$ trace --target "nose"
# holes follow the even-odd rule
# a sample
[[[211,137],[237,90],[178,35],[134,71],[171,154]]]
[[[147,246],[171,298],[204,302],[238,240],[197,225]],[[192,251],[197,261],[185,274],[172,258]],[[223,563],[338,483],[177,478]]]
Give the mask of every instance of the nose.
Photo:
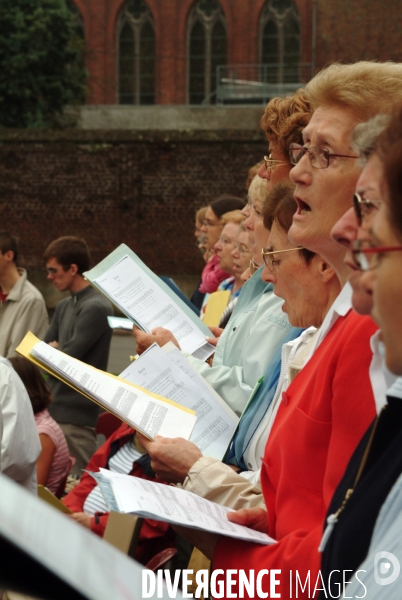
[[[249,218],[250,214],[250,205],[248,204],[247,203],[241,211],[242,214],[246,219]]]
[[[290,180],[294,183],[311,183],[311,163],[307,152],[299,161],[296,165],[292,165],[289,175]]]
[[[351,246],[352,242],[357,239],[359,225],[355,211],[353,207],[352,207],[336,222],[331,231],[331,235],[334,240],[338,243],[348,248]]]
[[[240,256],[240,254],[238,248],[234,248],[231,252],[231,256],[235,258],[239,258]]]
[[[267,186],[270,179],[270,172],[266,167],[264,162],[260,168],[257,174],[258,174],[258,176],[266,180],[267,180]]]
[[[265,265],[261,275],[261,278],[264,282],[269,283],[273,283],[273,285],[276,281],[276,278],[274,273]]]
[[[251,212],[248,217],[244,220],[243,224],[246,230],[249,231],[253,231],[254,229],[254,220],[251,214]]]
[[[214,251],[216,252],[222,250],[222,244],[220,240],[219,240],[215,243],[214,247]]]

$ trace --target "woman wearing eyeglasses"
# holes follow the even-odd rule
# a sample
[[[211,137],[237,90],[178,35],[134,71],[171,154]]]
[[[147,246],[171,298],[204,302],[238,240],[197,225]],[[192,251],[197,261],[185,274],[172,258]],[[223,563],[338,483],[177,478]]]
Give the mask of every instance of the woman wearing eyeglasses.
[[[333,570],[349,570],[347,581],[353,581],[346,589],[344,597],[387,598],[400,599],[401,589],[398,580],[402,556],[402,380],[402,232],[402,105],[395,113],[388,127],[379,140],[379,156],[384,167],[383,200],[376,212],[369,240],[355,242],[353,252],[357,266],[365,272],[360,281],[374,297],[373,317],[380,326],[387,369],[399,376],[387,392],[387,401],[365,434],[350,461],[343,478],[334,495],[328,511],[322,566],[324,579]],[[353,573],[359,576],[352,578]]]

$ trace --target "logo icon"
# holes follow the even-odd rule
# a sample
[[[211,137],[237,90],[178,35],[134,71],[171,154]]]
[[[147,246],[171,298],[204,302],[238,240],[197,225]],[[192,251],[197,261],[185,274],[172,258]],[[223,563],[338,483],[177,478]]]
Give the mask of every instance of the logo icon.
[[[400,573],[400,565],[399,561],[395,555],[389,552],[381,551],[376,554],[374,558],[374,577],[377,584],[382,585],[388,585],[394,582],[398,577]]]

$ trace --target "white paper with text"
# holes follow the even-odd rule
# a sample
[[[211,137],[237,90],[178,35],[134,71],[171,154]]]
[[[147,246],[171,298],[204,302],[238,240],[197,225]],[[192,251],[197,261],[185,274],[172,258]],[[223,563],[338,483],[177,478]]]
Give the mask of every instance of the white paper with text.
[[[109,471],[101,468],[100,472],[105,484],[109,484],[110,488],[120,512],[131,513],[152,519],[161,520],[174,524],[185,526],[252,542],[269,545],[277,542],[266,534],[229,522],[226,514],[233,510],[207,500],[192,493],[175,487]]]
[[[167,354],[155,343],[135,361],[128,366],[120,375],[121,378],[140,386],[154,393],[165,397],[196,412],[197,418],[190,440],[196,444],[204,455],[222,460],[236,428],[239,419],[236,415],[216,394],[212,394],[199,376],[194,379],[184,372],[172,359],[172,353]],[[187,364],[191,367],[184,357]]]
[[[109,410],[151,439],[158,435],[169,437],[183,437],[188,440],[196,420],[195,415],[170,402],[159,399],[131,384],[109,375],[63,353],[44,342],[39,342],[33,347],[31,354],[41,362],[60,375],[66,383],[70,382],[77,388],[95,400],[105,408]]]
[[[94,284],[108,296],[117,306],[146,332],[150,332],[157,327],[162,327],[171,331],[184,351],[205,361],[214,352],[214,348],[206,342],[206,336],[163,289],[129,256],[125,255],[114,266],[110,268],[102,275],[93,280]]]

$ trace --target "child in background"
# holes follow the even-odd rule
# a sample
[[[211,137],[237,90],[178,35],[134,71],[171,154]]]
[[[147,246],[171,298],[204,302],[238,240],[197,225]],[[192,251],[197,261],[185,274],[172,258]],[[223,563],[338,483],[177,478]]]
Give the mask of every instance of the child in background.
[[[28,360],[22,357],[13,357],[9,359],[24,385],[30,398],[42,449],[36,464],[37,474],[37,483],[46,486],[51,492],[56,493],[70,466],[70,459],[68,447],[65,437],[60,427],[50,415],[47,408],[52,401],[51,393],[38,367]]]

